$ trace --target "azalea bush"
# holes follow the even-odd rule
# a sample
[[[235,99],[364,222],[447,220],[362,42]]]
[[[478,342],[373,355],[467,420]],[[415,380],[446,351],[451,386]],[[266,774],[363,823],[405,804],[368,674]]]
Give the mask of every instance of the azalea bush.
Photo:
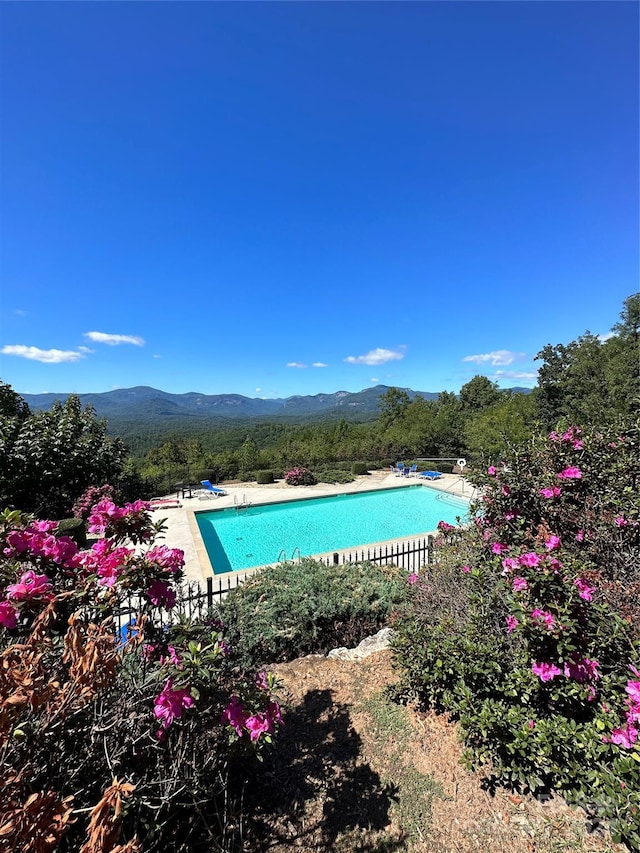
[[[396,659],[403,673],[405,694],[454,714],[459,719],[470,766],[490,764],[497,780],[532,790],[556,789],[591,812],[609,818],[616,838],[640,846],[640,659],[638,618],[640,573],[638,554],[640,520],[637,493],[638,431],[629,424],[603,431],[584,431],[572,425],[535,439],[483,474],[470,475],[483,495],[475,507],[473,527],[465,532],[444,530],[435,565],[418,576],[413,613],[395,637]]]
[[[284,479],[286,483],[293,486],[308,485],[316,485],[317,480],[314,474],[308,469],[304,467],[296,467],[286,472]]]
[[[89,532],[99,537],[91,549],[82,550],[68,537],[58,534],[56,521],[36,520],[15,510],[0,515],[0,746],[4,787],[0,808],[0,836],[14,851],[80,851],[84,853],[166,850],[231,849],[238,831],[228,777],[235,767],[256,757],[282,722],[273,677],[262,670],[240,679],[222,624],[214,619],[196,625],[178,617],[184,553],[158,542],[163,526],[152,521],[146,503],[139,501],[120,507],[105,497],[92,508],[88,518]],[[114,616],[127,607],[126,627],[120,630]]]

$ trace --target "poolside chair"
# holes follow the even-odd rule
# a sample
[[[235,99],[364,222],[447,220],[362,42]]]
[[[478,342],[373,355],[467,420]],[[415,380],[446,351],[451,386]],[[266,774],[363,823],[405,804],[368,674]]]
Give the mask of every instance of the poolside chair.
[[[400,462],[396,464],[396,476],[404,476],[405,471],[405,467],[404,463]]]
[[[413,463],[409,469],[405,469],[405,474],[410,477],[415,476],[417,476],[417,467],[418,467],[416,463]]]
[[[423,471],[417,475],[422,478],[432,480],[439,479],[443,476],[440,472],[436,471]]]
[[[227,491],[221,488],[212,485],[209,480],[202,480],[201,484],[206,491],[218,497],[227,495]]]
[[[168,498],[153,498],[149,501],[151,510],[155,510],[173,508],[179,508],[183,505],[181,503],[178,499]]]

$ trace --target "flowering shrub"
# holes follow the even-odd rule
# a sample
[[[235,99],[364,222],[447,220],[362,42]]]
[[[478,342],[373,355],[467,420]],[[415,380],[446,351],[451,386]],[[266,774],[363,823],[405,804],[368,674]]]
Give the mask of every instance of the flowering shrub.
[[[451,711],[459,718],[470,765],[490,762],[495,775],[507,783],[537,789],[549,787],[610,819],[615,837],[637,847],[640,843],[639,639],[640,566],[637,559],[640,525],[637,497],[637,430],[629,426],[607,433],[569,428],[535,440],[474,478],[483,495],[475,508],[474,527],[461,536],[445,530],[435,569],[422,576],[414,614],[400,630],[395,645],[398,661],[405,674],[405,691],[425,702]]]
[[[317,481],[315,476],[309,469],[302,467],[296,467],[287,472],[284,478],[286,483],[293,486],[308,485],[315,485]]]
[[[255,754],[282,723],[273,677],[261,671],[251,680],[239,678],[221,623],[190,624],[170,614],[179,602],[184,553],[155,542],[164,528],[151,520],[146,504],[138,501],[120,508],[104,497],[89,512],[89,530],[106,534],[89,549],[81,551],[70,538],[56,535],[57,522],[35,520],[14,510],[0,516],[0,747],[2,756],[4,792],[0,805],[0,834],[14,850],[27,851],[36,837],[40,853],[57,849],[90,851],[120,849],[121,853],[154,849],[191,850],[200,838],[217,847],[215,824],[224,827],[224,803],[229,801],[227,774],[239,749]],[[126,631],[117,631],[113,617],[125,604],[133,610]],[[193,804],[198,815],[217,811],[218,821],[195,819]]]

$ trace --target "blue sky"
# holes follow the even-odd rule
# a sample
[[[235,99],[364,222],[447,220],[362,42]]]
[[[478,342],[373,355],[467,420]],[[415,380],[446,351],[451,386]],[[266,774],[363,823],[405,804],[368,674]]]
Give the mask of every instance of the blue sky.
[[[607,2],[244,3],[4,3],[1,12],[1,229],[0,378],[22,393],[103,391],[145,384],[173,392],[232,393],[269,397],[360,389],[379,383],[428,391],[457,390],[478,372],[506,387],[535,385],[537,352],[547,343],[566,343],[583,333],[606,334],[617,320],[624,299],[638,288],[638,4]]]

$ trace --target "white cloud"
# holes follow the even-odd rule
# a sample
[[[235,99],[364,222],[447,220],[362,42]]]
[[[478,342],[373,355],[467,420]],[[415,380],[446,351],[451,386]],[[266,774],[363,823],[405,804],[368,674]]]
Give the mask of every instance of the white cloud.
[[[152,357],[155,359],[161,359],[162,357],[162,356],[158,354],[154,354]]]
[[[95,351],[85,346],[80,346],[77,348],[79,352],[86,354],[89,354],[94,352]]]
[[[377,383],[380,381],[378,377],[371,377],[370,381],[373,383]]]
[[[255,390],[256,393],[260,393],[262,390],[262,388],[260,387],[256,387]]]
[[[123,344],[130,344],[138,346],[144,346],[145,342],[143,338],[136,336],[103,333],[103,332],[92,331],[90,332],[84,333],[84,336],[97,343],[103,343],[112,346]]]
[[[482,364],[489,363],[493,366],[505,366],[510,364],[515,360],[525,357],[525,353],[514,352],[506,350],[499,350],[488,353],[465,356],[461,361],[470,362],[474,362],[477,364]]]
[[[362,364],[371,366],[380,365],[393,360],[400,360],[404,358],[404,353],[399,352],[382,348],[377,348],[361,356],[350,356],[344,359],[345,363],[356,364]]]
[[[603,334],[597,336],[599,341],[602,343],[614,337],[615,337],[615,332],[610,331],[609,333]]]
[[[7,345],[2,348],[1,353],[5,355],[12,355],[39,362],[52,364],[56,363],[73,362],[85,358],[85,353],[78,350],[67,351],[56,349],[43,350],[37,347],[21,345]]]
[[[296,368],[303,369],[307,368],[307,365],[302,363],[293,362],[290,362],[285,365],[289,368]]]
[[[496,381],[504,379],[515,380],[515,379],[529,381],[537,380],[538,375],[537,372],[519,371],[505,371],[499,370],[495,372],[494,377]]]
[[[317,368],[324,368],[328,367],[328,364],[320,362],[314,362],[312,365],[312,367]]]

